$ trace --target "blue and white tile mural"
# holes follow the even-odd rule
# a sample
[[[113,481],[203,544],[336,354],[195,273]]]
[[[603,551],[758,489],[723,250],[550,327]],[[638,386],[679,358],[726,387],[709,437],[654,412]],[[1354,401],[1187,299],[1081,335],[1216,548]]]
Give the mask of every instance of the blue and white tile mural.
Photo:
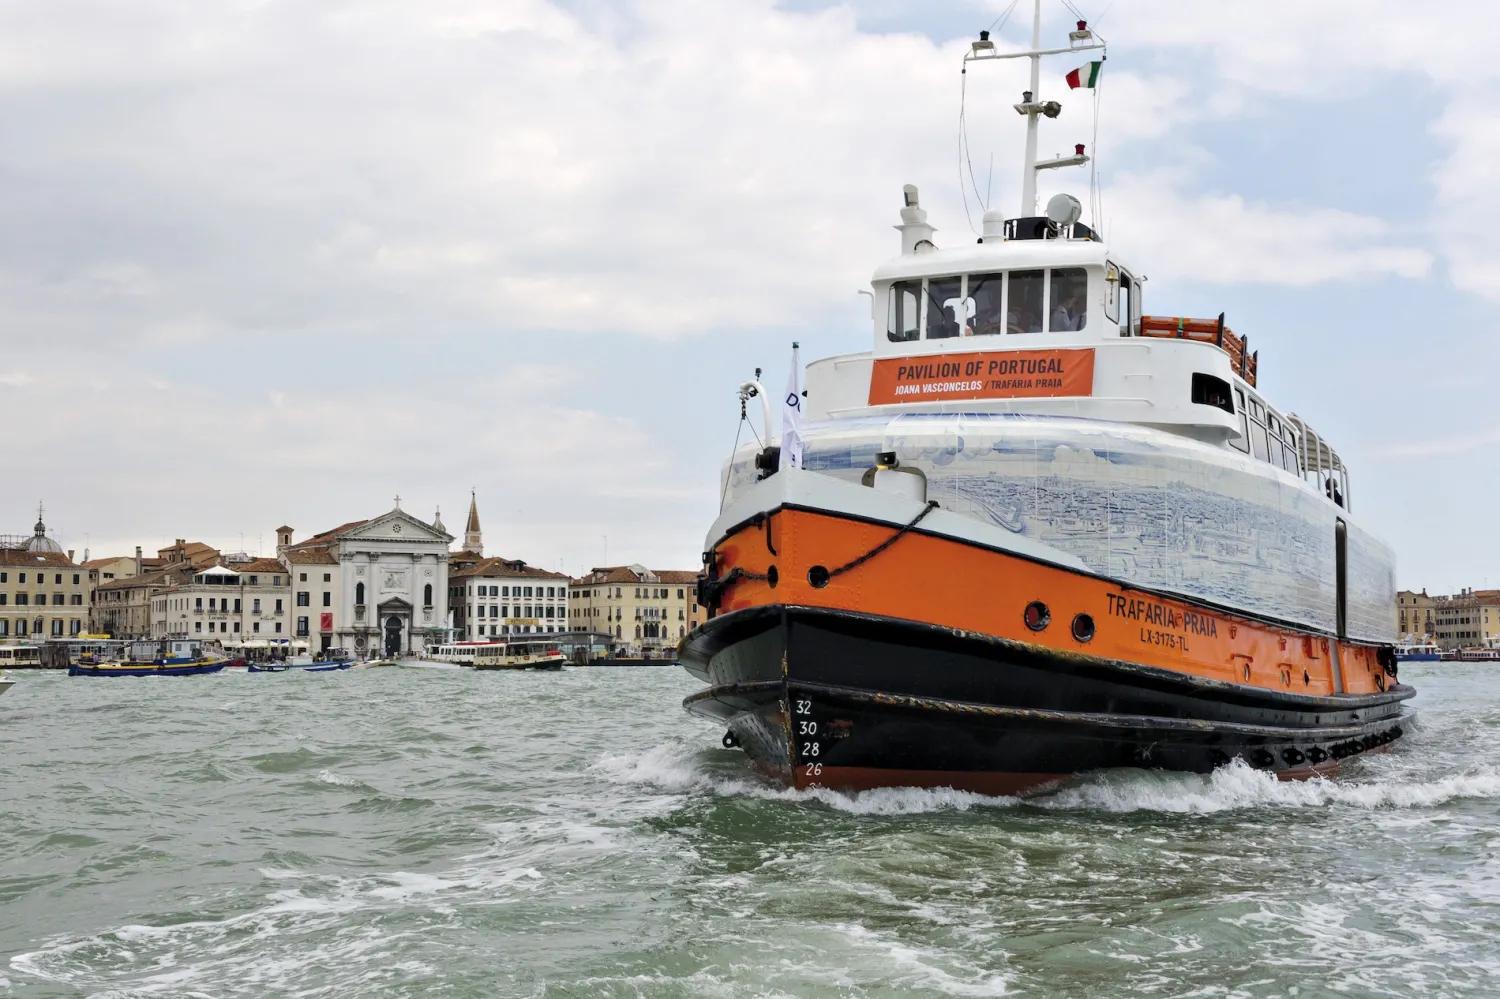
[[[928,477],[929,495],[944,507],[1073,554],[1101,575],[1327,631],[1335,630],[1335,521],[1342,512],[1292,475],[1234,452],[1147,427],[1074,418],[1008,414],[931,414],[863,417],[809,424],[803,428],[805,468],[855,482],[881,451],[895,451],[902,464],[920,467]],[[1351,524],[1348,531],[1349,635],[1368,641],[1394,641],[1394,561],[1391,549]],[[752,452],[740,452],[730,469],[729,496],[753,481]]]

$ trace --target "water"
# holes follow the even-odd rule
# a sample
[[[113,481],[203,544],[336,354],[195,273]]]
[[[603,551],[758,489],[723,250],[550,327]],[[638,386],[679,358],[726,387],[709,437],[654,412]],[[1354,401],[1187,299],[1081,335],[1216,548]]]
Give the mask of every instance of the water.
[[[945,791],[787,792],[761,785],[739,753],[718,749],[719,731],[684,715],[678,704],[695,682],[676,668],[596,669],[539,675],[403,669],[123,680],[29,674],[0,701],[0,997],[422,997],[1369,996],[1494,996],[1500,993],[1500,673],[1494,665],[1436,664],[1404,671],[1419,685],[1423,725],[1395,754],[1363,761],[1339,781],[1283,785],[1241,768],[1207,778],[1128,772],[1079,780],[1053,794],[1021,802]]]

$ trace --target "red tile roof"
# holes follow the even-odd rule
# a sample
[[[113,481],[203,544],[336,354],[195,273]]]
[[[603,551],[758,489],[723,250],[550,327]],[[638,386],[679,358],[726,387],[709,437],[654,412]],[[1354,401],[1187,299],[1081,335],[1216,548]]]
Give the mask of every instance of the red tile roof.
[[[33,566],[43,566],[65,568],[85,568],[70,561],[66,554],[51,552],[33,552],[24,550],[0,549],[0,566],[9,566],[23,568]]]
[[[339,560],[325,548],[309,550],[297,550],[287,549],[286,558],[289,563],[300,565],[337,565]]]
[[[229,566],[235,571],[241,573],[287,572],[286,568],[278,560],[271,558],[259,558],[250,562]]]
[[[496,556],[481,559],[469,566],[450,573],[450,579],[488,577],[541,578],[568,581],[566,574],[550,571],[527,565],[523,561]]]

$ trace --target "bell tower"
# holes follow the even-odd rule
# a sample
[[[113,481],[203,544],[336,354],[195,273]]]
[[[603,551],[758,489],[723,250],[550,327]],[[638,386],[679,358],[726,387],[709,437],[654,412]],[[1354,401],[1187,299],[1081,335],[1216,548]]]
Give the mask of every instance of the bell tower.
[[[483,546],[481,528],[477,508],[477,501],[474,490],[471,490],[471,503],[463,539],[463,549],[479,555],[483,555]]]

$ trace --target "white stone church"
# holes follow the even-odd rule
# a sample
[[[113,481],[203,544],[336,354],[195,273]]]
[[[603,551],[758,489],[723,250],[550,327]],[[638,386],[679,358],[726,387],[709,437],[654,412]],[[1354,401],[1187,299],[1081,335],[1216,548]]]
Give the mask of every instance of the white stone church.
[[[448,598],[449,544],[455,539],[445,531],[439,515],[431,524],[401,509],[398,501],[391,511],[370,520],[351,522],[293,545],[291,527],[278,530],[278,553],[295,573],[304,565],[327,576],[331,591],[330,645],[364,656],[419,654],[448,640]]]

